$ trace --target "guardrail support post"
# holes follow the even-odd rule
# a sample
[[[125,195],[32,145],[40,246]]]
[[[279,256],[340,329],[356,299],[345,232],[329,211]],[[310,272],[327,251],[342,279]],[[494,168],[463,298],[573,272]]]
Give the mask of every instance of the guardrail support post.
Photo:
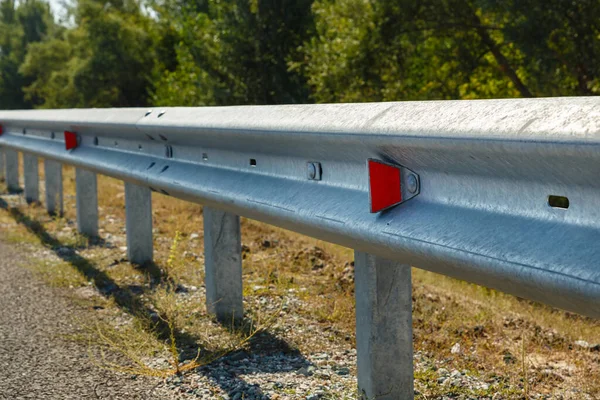
[[[32,154],[24,153],[23,155],[24,177],[24,192],[25,198],[27,203],[39,202],[39,172],[38,157]]]
[[[95,173],[78,168],[75,169],[76,186],[76,211],[78,232],[92,237],[98,235],[98,210],[97,187],[97,178]]]
[[[203,207],[204,231],[206,300],[208,312],[215,315],[222,323],[230,323],[243,318],[242,272],[241,258],[241,236],[239,216],[207,207]]]
[[[62,164],[52,160],[45,159],[44,163],[46,190],[46,196],[45,194],[47,212],[51,215],[56,215],[63,216],[63,195],[62,172]]]
[[[368,400],[414,399],[412,325],[412,312],[411,267],[374,256],[363,252],[355,251],[356,336],[357,345],[358,385],[360,399]]]
[[[133,263],[142,264],[152,260],[153,256],[152,221],[152,213],[151,190],[147,187],[125,182],[126,229],[128,260]]]
[[[4,149],[5,158],[6,184],[9,192],[15,192],[19,191],[19,156],[17,151],[10,149]]]
[[[0,181],[4,181],[5,179],[5,172],[4,153],[4,148],[0,147]]]

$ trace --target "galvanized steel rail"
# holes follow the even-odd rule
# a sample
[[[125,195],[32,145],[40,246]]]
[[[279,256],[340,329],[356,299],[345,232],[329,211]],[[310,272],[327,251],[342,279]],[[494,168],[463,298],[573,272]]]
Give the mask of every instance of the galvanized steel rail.
[[[129,260],[140,263],[152,259],[151,190],[205,205],[207,305],[219,318],[242,317],[239,214],[356,249],[357,336],[359,386],[365,398],[406,398],[412,396],[412,355],[410,265],[458,278],[596,318],[600,318],[600,104],[600,98],[556,98],[552,99],[411,102],[395,103],[140,109],[101,109],[0,111],[6,181],[10,188],[18,186],[18,151],[25,154],[25,195],[28,201],[39,200],[37,156],[46,159],[47,205],[49,213],[62,209],[62,187],[59,163],[77,166],[77,214],[79,231],[96,236],[98,227],[96,173],[118,178],[126,182],[127,233]],[[368,160],[375,160],[379,171],[398,175],[399,181],[392,185],[389,176],[377,180]],[[376,197],[381,195],[385,204],[375,209]]]

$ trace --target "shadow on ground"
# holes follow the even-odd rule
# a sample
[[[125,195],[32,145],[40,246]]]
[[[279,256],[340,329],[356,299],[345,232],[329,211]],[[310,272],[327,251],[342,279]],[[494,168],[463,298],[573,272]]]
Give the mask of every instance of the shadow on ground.
[[[241,350],[220,358],[205,366],[200,367],[196,370],[210,379],[231,397],[241,394],[241,398],[256,398],[269,399],[259,387],[243,380],[238,374],[240,365],[250,363],[250,367],[242,369],[244,373],[252,374],[261,373],[292,372],[299,368],[313,365],[287,342],[266,331],[260,331],[251,338],[248,344],[248,351]],[[0,198],[0,208],[6,210],[17,223],[21,224],[38,237],[42,244],[53,251],[58,257],[75,268],[91,282],[101,295],[107,298],[112,298],[119,308],[142,322],[144,327],[162,341],[167,343],[170,339],[171,329],[165,321],[157,317],[156,312],[144,304],[140,299],[143,289],[139,286],[121,286],[100,269],[91,261],[76,252],[82,246],[73,246],[65,244],[49,233],[40,221],[31,218],[15,207],[11,207],[4,199]],[[199,338],[176,329],[174,333],[181,361],[192,358],[199,353],[203,357],[212,358],[207,350],[198,346]],[[159,266],[153,263],[135,267],[141,269],[150,280],[151,288],[156,287],[158,283],[167,279]],[[246,319],[241,325],[227,329],[247,329],[246,334],[250,336],[253,321]],[[89,245],[102,245],[106,243],[99,238],[89,238]]]

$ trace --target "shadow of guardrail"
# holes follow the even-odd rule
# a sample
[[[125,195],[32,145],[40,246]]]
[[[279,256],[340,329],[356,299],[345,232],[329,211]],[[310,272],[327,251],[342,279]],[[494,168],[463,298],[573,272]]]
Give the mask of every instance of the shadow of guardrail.
[[[112,298],[119,308],[136,318],[145,317],[150,318],[155,312],[142,303],[140,299],[131,291],[119,285],[103,271],[97,268],[94,263],[77,253],[77,247],[64,243],[49,233],[39,221],[35,220],[24,214],[17,208],[8,206],[5,200],[0,199],[0,208],[7,210],[16,222],[20,223],[39,238],[42,244],[53,251],[58,257],[78,270],[103,296]],[[166,323],[159,319],[156,323],[156,331],[159,339],[164,340],[169,338],[170,329]],[[177,332],[176,341],[188,345],[195,343],[194,338],[182,332]]]
[[[197,368],[196,372],[205,376],[227,393],[231,398],[240,393],[243,398],[268,398],[257,385],[249,383],[239,376],[243,373],[249,375],[261,373],[291,372],[313,364],[287,342],[267,331],[259,331],[248,340],[248,349],[237,351],[215,360],[209,364]],[[121,286],[91,261],[77,253],[78,246],[65,244],[46,230],[41,222],[26,215],[16,207],[11,207],[4,199],[0,198],[0,209],[6,210],[16,222],[24,226],[39,239],[44,246],[50,249],[61,259],[79,271],[96,289],[102,296],[113,299],[116,305],[126,313],[141,321],[146,330],[162,341],[170,340],[171,329],[166,321],[156,317],[156,312],[144,304],[139,297],[143,292],[138,285]],[[175,328],[174,333],[178,351],[180,355],[180,362],[198,353],[203,357],[212,358],[207,349],[198,346],[199,338]],[[144,270],[150,279],[170,279],[163,276],[160,267],[152,262],[136,267]],[[249,329],[256,324],[247,318],[240,326],[225,327],[229,329]],[[100,245],[105,242],[95,238],[89,244]],[[152,326],[145,326],[145,321],[153,321]],[[248,369],[244,364],[252,364]],[[157,284],[150,284],[152,289]],[[247,331],[249,337],[253,332]]]

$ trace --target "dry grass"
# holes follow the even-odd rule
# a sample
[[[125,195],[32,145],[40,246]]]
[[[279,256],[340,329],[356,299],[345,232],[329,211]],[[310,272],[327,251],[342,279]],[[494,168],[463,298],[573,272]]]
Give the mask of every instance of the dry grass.
[[[253,347],[250,339],[257,330],[268,331],[302,352],[327,351],[331,346],[354,347],[354,300],[351,276],[353,251],[250,220],[242,219],[244,294],[249,321],[245,327],[224,327],[207,316],[203,295],[203,242],[201,206],[177,200],[157,193],[153,194],[155,264],[139,267],[126,261],[124,226],[124,199],[122,182],[99,176],[100,232],[103,242],[91,242],[75,233],[74,171],[65,167],[65,218],[49,218],[40,206],[27,207],[21,203],[0,211],[0,226],[11,226],[10,233],[2,229],[2,236],[32,251],[30,266],[52,284],[66,288],[86,306],[94,310],[98,322],[86,337],[94,342],[119,351],[128,362],[124,365],[107,361],[101,351],[93,354],[98,362],[118,370],[164,376],[194,368],[234,349]],[[524,398],[539,394],[569,398],[600,398],[600,352],[591,352],[573,344],[577,339],[600,344],[600,322],[421,270],[413,269],[414,331],[415,350],[438,361],[432,369],[416,370],[417,387],[424,398],[463,393],[465,389],[442,386],[436,382],[436,368],[464,370],[494,385],[490,393],[469,393],[477,397],[496,392],[503,398]],[[278,328],[286,324],[319,326],[321,335],[300,334]],[[264,297],[283,305],[285,311],[261,306]],[[302,301],[302,306],[288,306],[286,302],[292,295]],[[94,288],[96,295],[81,298],[84,288]],[[462,352],[454,355],[449,351],[457,342]],[[51,262],[46,255],[59,254]]]

